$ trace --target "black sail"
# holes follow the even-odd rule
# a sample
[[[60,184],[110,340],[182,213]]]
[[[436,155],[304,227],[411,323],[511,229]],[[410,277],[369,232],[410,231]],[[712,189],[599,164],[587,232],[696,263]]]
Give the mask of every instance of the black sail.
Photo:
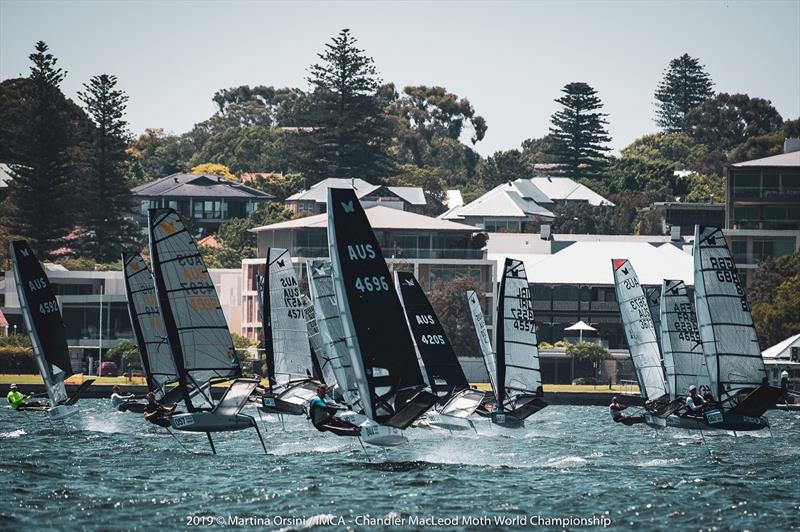
[[[441,395],[469,387],[466,377],[450,342],[432,306],[421,287],[412,273],[397,271],[397,286],[408,321],[409,326],[424,366],[424,370],[427,375],[427,381],[434,393]]]
[[[369,397],[369,401],[363,401],[365,413],[379,423],[390,420],[394,409],[403,405],[393,404],[399,393],[423,388],[425,384],[401,304],[393,287],[391,277],[378,242],[365,213],[353,190],[331,188],[328,192],[328,238],[333,266],[337,276],[337,296],[341,295],[339,306],[347,326],[353,329],[353,348],[351,352],[362,398]]]
[[[50,282],[41,265],[26,240],[11,241],[11,256],[17,281],[17,288],[27,327],[35,349],[38,345],[37,357],[45,379],[50,386],[57,384],[73,374],[70,361],[65,328],[57,299]]]

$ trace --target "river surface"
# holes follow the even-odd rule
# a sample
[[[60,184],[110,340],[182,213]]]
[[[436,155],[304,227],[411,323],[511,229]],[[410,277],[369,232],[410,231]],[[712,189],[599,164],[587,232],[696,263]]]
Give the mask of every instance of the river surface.
[[[214,435],[218,455],[212,455],[204,434],[179,433],[174,437],[145,423],[138,414],[113,412],[107,400],[91,399],[79,402],[83,415],[65,432],[38,416],[0,409],[0,477],[4,491],[0,500],[0,530],[210,528],[252,527],[267,529],[421,529],[437,523],[436,530],[499,528],[494,523],[550,529],[547,519],[573,519],[567,522],[549,521],[553,529],[579,529],[581,524],[618,529],[783,529],[800,526],[800,450],[800,413],[771,412],[772,432],[741,434],[688,432],[670,428],[657,434],[650,428],[612,424],[605,407],[551,406],[534,415],[522,430],[498,429],[479,419],[476,434],[408,430],[409,445],[384,451],[371,447],[368,458],[356,440],[319,433],[299,416],[288,420],[284,431],[275,417],[258,417],[256,409],[244,409],[258,420],[268,449],[265,456],[254,430]]]

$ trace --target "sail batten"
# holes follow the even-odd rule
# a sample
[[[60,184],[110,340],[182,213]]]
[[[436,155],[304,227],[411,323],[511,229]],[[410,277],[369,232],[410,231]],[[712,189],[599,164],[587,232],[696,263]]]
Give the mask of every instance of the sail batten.
[[[632,266],[627,259],[612,259],[612,269],[615,282],[615,291],[632,361],[639,381],[641,395],[652,402],[668,394],[668,389],[662,364],[660,351],[649,304]]]
[[[699,333],[713,392],[718,399],[723,401],[733,396],[739,391],[761,386],[766,378],[766,372],[750,310],[736,266],[723,234],[720,228],[696,226],[693,248],[695,276],[695,302]]]

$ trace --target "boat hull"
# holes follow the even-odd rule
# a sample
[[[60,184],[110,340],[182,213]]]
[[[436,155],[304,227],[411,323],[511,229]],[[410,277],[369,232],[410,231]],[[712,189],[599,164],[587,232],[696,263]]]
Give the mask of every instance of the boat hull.
[[[525,427],[525,420],[516,417],[510,414],[501,412],[493,412],[490,416],[491,422],[496,425],[506,428],[516,429]]]
[[[385,425],[381,425],[366,416],[351,411],[347,411],[337,415],[342,420],[357,426],[361,428],[360,436],[363,442],[374,446],[385,447],[392,447],[402,445],[409,441],[401,429]]]
[[[61,420],[69,418],[77,414],[79,410],[74,406],[59,405],[46,410],[48,418],[52,420]]]
[[[474,429],[471,421],[465,418],[451,416],[435,411],[429,411],[417,420],[413,426],[417,428],[434,429],[440,429],[452,431],[465,431]]]
[[[718,409],[714,409],[704,412],[704,418],[708,426],[719,429],[739,432],[754,431],[761,430],[770,426],[767,418],[763,416],[757,417],[734,414],[723,412]]]
[[[249,416],[241,414],[231,416],[216,414],[209,412],[194,412],[192,413],[177,414],[170,417],[171,425],[174,429],[189,432],[220,432],[244,430],[255,426],[253,418]]]

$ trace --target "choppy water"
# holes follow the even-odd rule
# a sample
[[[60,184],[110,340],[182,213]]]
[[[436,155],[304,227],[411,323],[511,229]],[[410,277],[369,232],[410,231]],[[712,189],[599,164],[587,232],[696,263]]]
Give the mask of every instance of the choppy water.
[[[262,528],[299,529],[328,518],[339,529],[374,523],[366,519],[392,519],[408,528],[423,528],[413,518],[458,519],[459,526],[443,526],[438,529],[461,528],[467,515],[475,519],[469,529],[485,530],[476,517],[527,519],[528,526],[545,518],[610,518],[611,527],[647,529],[774,529],[800,526],[800,500],[798,496],[800,421],[799,413],[771,413],[773,439],[768,432],[734,436],[705,433],[705,446],[699,434],[671,429],[657,434],[643,426],[625,427],[611,422],[605,408],[552,406],[535,415],[522,431],[495,429],[483,420],[478,423],[479,435],[408,431],[410,445],[384,452],[369,447],[370,462],[356,441],[316,432],[303,418],[290,419],[284,432],[274,417],[260,421],[269,452],[265,457],[253,430],[214,435],[219,455],[211,455],[205,436],[183,433],[177,436],[188,452],[169,435],[150,427],[136,414],[113,412],[105,399],[80,402],[84,415],[69,434],[53,430],[46,420],[0,408],[0,480],[5,489],[0,500],[0,529],[124,529],[147,530],[157,527],[203,528],[194,524],[253,517],[264,519]]]

